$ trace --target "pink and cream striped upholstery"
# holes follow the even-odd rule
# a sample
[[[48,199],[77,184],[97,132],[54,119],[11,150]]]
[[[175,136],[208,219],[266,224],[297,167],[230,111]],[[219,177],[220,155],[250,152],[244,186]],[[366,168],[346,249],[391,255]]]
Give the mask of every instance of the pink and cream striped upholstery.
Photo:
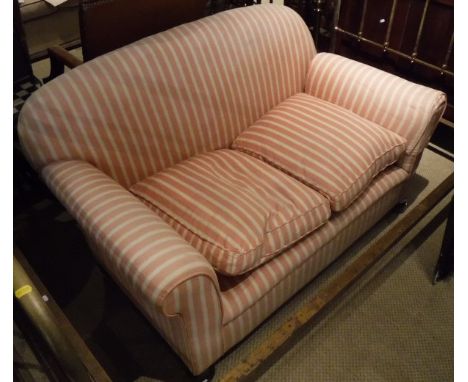
[[[251,273],[234,279],[225,277],[220,278],[224,313],[223,320],[224,324],[223,329],[224,351],[226,351],[241,340],[273,312],[333,261],[348,247],[387,213],[400,199],[404,180],[408,178],[408,173],[399,168],[391,167],[379,175],[359,198],[347,209],[341,213],[337,214],[324,226],[290,249]]]
[[[406,151],[399,164],[402,168],[411,173],[415,170],[423,150],[426,146],[436,127],[446,107],[446,95],[439,91],[407,81],[399,77],[338,55],[327,53],[321,53],[312,60],[308,73],[306,83],[306,93],[330,102],[348,109],[368,120],[372,121],[407,139]]]
[[[421,153],[445,105],[443,94],[334,55],[316,54],[309,30],[298,15],[286,7],[266,5],[235,9],[169,30],[90,61],[47,84],[28,99],[20,114],[18,129],[21,144],[30,162],[42,175],[50,188],[78,222],[101,262],[184,361],[194,374],[200,374],[334,259],[398,201],[403,181],[416,166]],[[239,134],[275,107],[293,95],[281,108],[298,105],[286,126],[300,127],[304,117],[300,115],[304,105],[323,110],[310,122],[317,130],[331,118],[345,130],[333,132],[336,137],[343,137],[337,147],[356,161],[342,165],[340,176],[348,182],[376,148],[354,136],[357,152],[364,147],[370,151],[354,158],[349,143],[350,126],[376,139],[379,147],[396,138],[390,133],[384,135],[371,122],[363,123],[358,115],[404,137],[408,142],[405,155],[398,164],[403,168],[390,167],[375,178],[368,174],[356,182],[356,189],[335,205],[338,209],[358,197],[345,211],[333,214],[328,222],[307,236],[307,231],[329,213],[324,204],[318,205],[319,216],[294,217],[323,198],[275,169],[266,170],[266,164],[249,157],[247,176],[240,176],[236,195],[231,195],[224,185],[234,181],[227,168],[239,165],[246,154],[235,152],[226,160],[225,153]],[[204,179],[223,178],[213,187],[202,186],[206,195],[223,187],[223,198],[251,211],[255,195],[265,195],[265,184],[271,188],[250,217],[243,216],[249,223],[273,205],[275,216],[263,221],[279,228],[279,221],[289,213],[293,223],[268,243],[271,253],[304,235],[302,239],[255,269],[234,277],[217,274],[190,233],[149,208],[127,189],[154,174],[158,179],[173,173],[187,177],[185,162],[197,167]],[[198,161],[203,153],[211,167],[206,169]],[[275,123],[274,111],[263,118],[268,124]],[[372,173],[386,166],[380,162],[372,166]],[[253,223],[257,230],[251,239],[253,244],[262,231]],[[283,207],[289,201],[294,205],[287,212]],[[250,265],[239,265],[245,270],[254,265],[256,257]],[[305,91],[316,98],[297,94]],[[359,195],[359,188],[371,185]],[[260,171],[251,171],[254,162]],[[334,128],[327,125],[326,135]]]
[[[242,133],[234,142],[232,147],[257,156],[285,171],[306,184],[318,190],[330,200],[332,210],[340,211],[347,207],[369,184],[376,175],[389,165],[396,162],[405,149],[405,139],[343,108],[304,93],[300,93],[289,98],[267,113]]]
[[[232,150],[225,149],[193,157],[140,182],[129,189],[144,200],[187,241],[203,254],[217,271],[229,275],[238,275],[258,266],[288,247],[327,221],[330,215],[330,208],[327,200],[318,193],[278,170],[246,154]]]
[[[228,147],[238,134],[274,106],[288,97],[304,89],[306,72],[315,50],[309,31],[299,15],[287,7],[268,5],[235,9],[180,26],[144,39],[91,61],[58,78],[35,92],[25,105],[19,118],[19,134],[24,148],[32,163],[38,168],[58,160],[77,159],[88,161],[126,187],[196,154]]]
[[[195,373],[201,372],[222,354],[221,325],[221,306],[217,276],[208,261],[137,198],[95,167],[82,161],[67,161],[52,163],[44,168],[43,175],[48,185],[84,230],[102,262],[115,278],[128,292],[154,325],[158,328]],[[187,336],[180,335],[187,332]]]

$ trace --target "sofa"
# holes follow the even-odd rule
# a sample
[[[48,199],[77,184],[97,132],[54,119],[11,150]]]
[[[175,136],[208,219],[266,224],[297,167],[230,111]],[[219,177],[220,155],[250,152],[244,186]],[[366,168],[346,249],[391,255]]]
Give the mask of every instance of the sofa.
[[[442,93],[332,53],[317,53],[309,31],[300,16],[286,6],[260,5],[225,11],[143,39],[88,62],[43,86],[28,100],[19,117],[19,135],[25,155],[63,205],[77,221],[99,261],[195,375],[200,374],[260,324],[402,200],[402,191],[418,165],[423,151],[444,110],[447,97]]]

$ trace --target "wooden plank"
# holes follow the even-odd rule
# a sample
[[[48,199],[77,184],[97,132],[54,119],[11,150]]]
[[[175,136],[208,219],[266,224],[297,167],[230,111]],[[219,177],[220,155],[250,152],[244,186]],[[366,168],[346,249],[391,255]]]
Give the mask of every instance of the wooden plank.
[[[439,202],[454,188],[454,177],[453,173],[417,205],[397,222],[392,228],[365,251],[314,297],[301,308],[289,319],[282,324],[268,339],[255,349],[241,362],[222,377],[221,382],[233,382],[242,380],[248,376],[275,353],[295,332],[306,324],[354,283],[394,245],[406,234]]]
[[[39,292],[43,296],[47,296],[48,300],[47,305],[56,319],[58,326],[58,328],[70,342],[84,366],[95,381],[110,382],[111,380],[105,371],[89,349],[84,341],[63,312],[34,271],[21,251],[15,248],[14,250],[14,254],[16,258],[22,266],[29,277]]]

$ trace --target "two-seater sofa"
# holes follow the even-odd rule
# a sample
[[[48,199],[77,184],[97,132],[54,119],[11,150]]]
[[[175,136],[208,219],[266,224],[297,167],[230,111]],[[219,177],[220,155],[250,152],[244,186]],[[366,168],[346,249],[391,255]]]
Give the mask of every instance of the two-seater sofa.
[[[199,375],[320,272],[401,200],[402,189],[414,171],[446,104],[445,94],[334,54],[317,54],[308,29],[298,14],[283,6],[263,5],[232,10],[189,23],[139,41],[91,61],[45,85],[28,100],[19,118],[19,133],[25,154],[58,198],[79,223],[98,259],[194,373]]]

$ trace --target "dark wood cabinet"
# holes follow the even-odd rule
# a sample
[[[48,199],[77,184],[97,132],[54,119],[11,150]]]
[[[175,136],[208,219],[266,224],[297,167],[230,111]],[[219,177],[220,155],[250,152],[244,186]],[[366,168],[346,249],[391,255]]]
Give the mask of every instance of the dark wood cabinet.
[[[13,0],[13,85],[14,85],[29,79],[32,77],[32,69],[29,58],[20,12],[18,2],[17,0]]]

